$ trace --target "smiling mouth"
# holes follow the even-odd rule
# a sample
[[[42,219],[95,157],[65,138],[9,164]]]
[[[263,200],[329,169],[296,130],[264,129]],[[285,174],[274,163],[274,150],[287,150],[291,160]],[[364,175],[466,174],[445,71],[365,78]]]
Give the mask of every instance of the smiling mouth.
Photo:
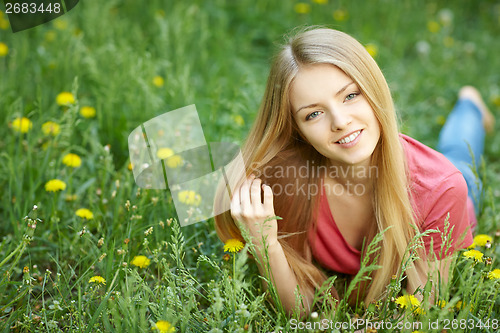
[[[347,136],[336,142],[336,143],[340,144],[344,144],[349,143],[356,139],[358,137],[362,130],[359,130],[353,133],[348,136]]]

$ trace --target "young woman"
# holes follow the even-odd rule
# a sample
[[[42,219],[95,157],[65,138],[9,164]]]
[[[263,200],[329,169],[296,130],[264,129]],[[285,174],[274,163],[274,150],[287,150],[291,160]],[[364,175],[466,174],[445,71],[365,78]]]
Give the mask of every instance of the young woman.
[[[387,83],[379,67],[361,44],[347,34],[332,29],[315,29],[296,34],[280,51],[273,62],[263,100],[256,121],[242,150],[245,167],[235,165],[229,172],[230,178],[237,183],[230,199],[224,199],[225,185],[219,188],[215,205],[229,210],[215,218],[218,235],[224,241],[231,238],[243,239],[239,228],[245,228],[261,258],[266,247],[269,261],[270,274],[283,305],[289,311],[295,310],[296,286],[303,297],[302,311],[310,311],[315,290],[327,279],[324,271],[355,275],[359,270],[363,251],[376,234],[386,229],[376,261],[382,267],[371,274],[370,284],[359,286],[357,296],[367,304],[381,298],[393,275],[398,273],[408,245],[417,232],[433,229],[444,231],[446,217],[453,228],[449,249],[444,248],[441,234],[433,233],[423,239],[425,246],[419,252],[420,259],[406,269],[407,291],[412,293],[427,282],[429,267],[427,259],[440,269],[441,279],[447,279],[448,258],[451,253],[472,244],[471,227],[475,222],[473,200],[477,203],[480,187],[470,169],[469,144],[477,163],[483,151],[484,127],[491,127],[492,119],[478,92],[472,87],[462,88],[458,102],[441,133],[439,147],[450,159],[415,140],[399,133],[393,102]],[[267,274],[261,266],[261,274]],[[277,216],[282,219],[268,219]]]

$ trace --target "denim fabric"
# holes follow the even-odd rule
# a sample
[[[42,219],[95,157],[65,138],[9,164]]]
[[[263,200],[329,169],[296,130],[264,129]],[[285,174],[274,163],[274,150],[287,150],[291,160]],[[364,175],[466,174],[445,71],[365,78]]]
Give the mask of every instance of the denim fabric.
[[[438,145],[437,149],[450,160],[463,175],[467,183],[469,196],[472,200],[477,214],[479,209],[482,184],[479,178],[477,178],[472,170],[474,163],[478,169],[484,150],[485,130],[483,126],[482,118],[482,114],[478,107],[469,99],[459,99],[447,119],[440,133]]]

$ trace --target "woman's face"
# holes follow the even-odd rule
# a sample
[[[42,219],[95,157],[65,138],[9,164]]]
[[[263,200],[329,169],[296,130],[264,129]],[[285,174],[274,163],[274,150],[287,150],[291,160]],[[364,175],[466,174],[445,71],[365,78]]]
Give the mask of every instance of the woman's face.
[[[303,137],[320,153],[327,158],[335,165],[369,165],[371,157],[380,137],[380,127],[372,108],[352,79],[336,66],[329,64],[315,64],[301,67],[290,87],[290,100],[293,116]]]

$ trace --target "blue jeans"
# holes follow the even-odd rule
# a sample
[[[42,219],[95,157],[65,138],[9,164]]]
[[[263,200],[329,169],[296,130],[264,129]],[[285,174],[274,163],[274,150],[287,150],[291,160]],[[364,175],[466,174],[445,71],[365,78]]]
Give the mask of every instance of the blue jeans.
[[[472,200],[477,214],[479,210],[482,186],[481,180],[476,176],[472,170],[474,164],[478,169],[484,149],[485,131],[483,125],[482,118],[482,114],[478,107],[469,99],[459,99],[447,119],[440,133],[438,145],[437,149],[451,161],[454,165],[463,175],[466,181],[468,188],[468,194]]]

